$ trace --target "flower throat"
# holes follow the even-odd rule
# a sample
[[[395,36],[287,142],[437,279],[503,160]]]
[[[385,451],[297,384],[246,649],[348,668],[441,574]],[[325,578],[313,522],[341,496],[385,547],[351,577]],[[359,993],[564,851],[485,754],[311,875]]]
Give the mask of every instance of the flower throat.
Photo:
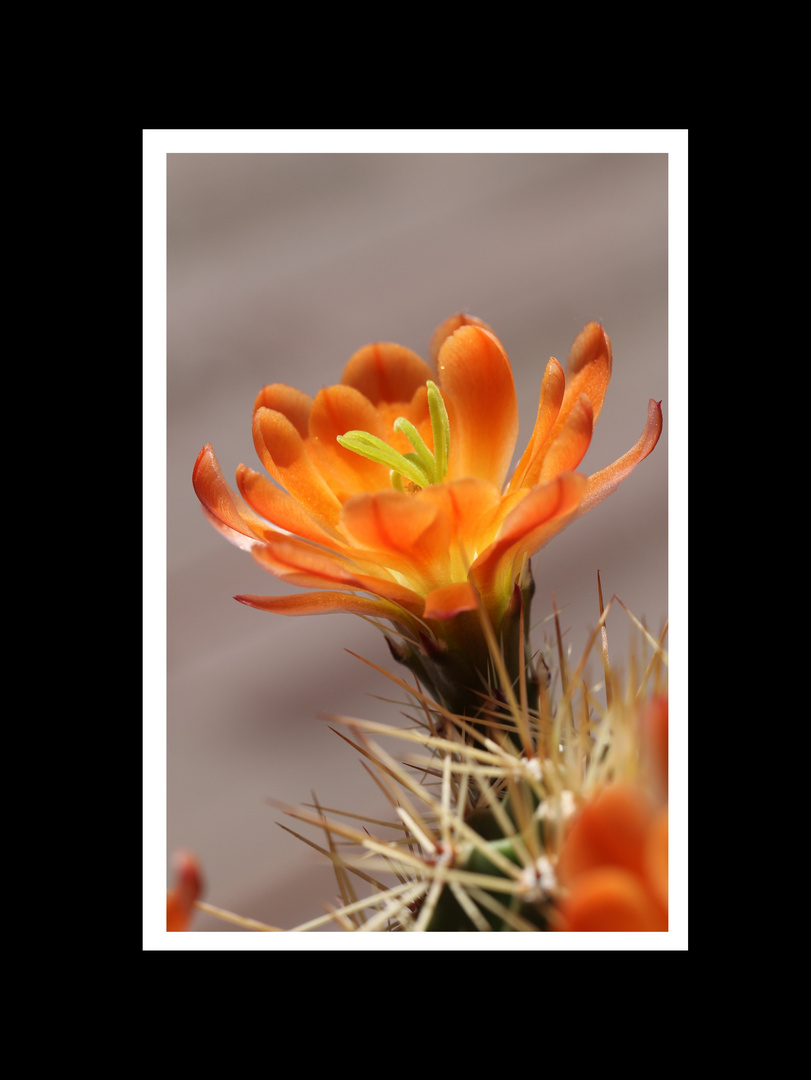
[[[450,429],[447,411],[441,394],[435,383],[429,380],[426,385],[434,448],[433,454],[415,427],[404,417],[398,418],[393,425],[395,431],[404,435],[414,448],[412,452],[401,454],[381,439],[367,432],[357,430],[349,431],[336,439],[340,445],[372,461],[389,467],[392,486],[398,491],[412,493],[431,485],[443,482],[447,473],[450,441]]]

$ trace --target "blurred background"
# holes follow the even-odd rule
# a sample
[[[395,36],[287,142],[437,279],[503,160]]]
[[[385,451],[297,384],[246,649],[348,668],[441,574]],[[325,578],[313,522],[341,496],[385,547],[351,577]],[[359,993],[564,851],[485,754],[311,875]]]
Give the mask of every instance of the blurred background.
[[[590,474],[626,452],[643,430],[649,398],[663,399],[664,431],[658,446],[610,499],[558,537],[533,560],[537,589],[532,615],[538,624],[550,613],[553,591],[572,654],[578,658],[598,616],[597,570],[606,600],[614,593],[657,634],[668,616],[668,156],[664,153],[169,153],[167,159],[167,783],[167,852],[191,848],[204,865],[208,902],[285,929],[321,914],[335,895],[333,872],[318,854],[278,826],[305,830],[266,802],[308,803],[372,814],[385,812],[382,797],[359,763],[359,755],[331,730],[324,713],[397,721],[398,709],[373,696],[393,697],[391,685],[345,650],[393,668],[383,637],[357,617],[338,615],[292,619],[251,610],[232,599],[238,593],[281,594],[292,592],[214,532],[205,520],[192,488],[191,472],[200,447],[211,441],[229,483],[241,462],[260,469],[250,436],[254,395],[268,382],[287,382],[311,394],[339,380],[348,357],[366,342],[389,339],[425,355],[431,333],[444,318],[461,310],[490,323],[511,357],[520,407],[519,455],[533,427],[543,369],[552,354],[564,363],[574,337],[588,320],[601,320],[613,342],[615,372],[583,471]],[[632,623],[617,605],[607,620],[612,660],[621,662],[629,647]],[[195,930],[240,933],[228,924],[197,914]],[[550,628],[538,626],[536,644]]]

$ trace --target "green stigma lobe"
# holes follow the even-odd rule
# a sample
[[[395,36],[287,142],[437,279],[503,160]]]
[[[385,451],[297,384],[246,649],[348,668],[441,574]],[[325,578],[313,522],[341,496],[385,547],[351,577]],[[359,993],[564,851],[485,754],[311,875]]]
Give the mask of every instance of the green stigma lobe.
[[[380,439],[364,431],[351,431],[342,436],[337,436],[338,444],[370,460],[386,466],[392,470],[405,476],[420,487],[427,486],[431,481],[427,474],[413,458],[409,460]]]
[[[434,457],[417,430],[409,421],[401,417],[394,422],[394,430],[406,436],[414,449],[414,453],[403,456],[420,466],[428,479],[428,483],[435,483],[435,462]]]
[[[337,437],[338,443],[345,448],[390,469],[392,484],[398,491],[403,491],[402,478],[406,479],[419,488],[443,482],[447,472],[450,435],[448,416],[441,394],[435,383],[427,381],[428,401],[434,446],[433,454],[413,424],[404,417],[397,418],[394,425],[394,430],[406,436],[414,450],[403,455],[377,437],[363,431],[354,430]]]
[[[431,420],[434,448],[435,469],[440,481],[444,480],[447,471],[450,440],[450,428],[448,416],[444,401],[436,384],[429,380],[427,383],[429,411]]]

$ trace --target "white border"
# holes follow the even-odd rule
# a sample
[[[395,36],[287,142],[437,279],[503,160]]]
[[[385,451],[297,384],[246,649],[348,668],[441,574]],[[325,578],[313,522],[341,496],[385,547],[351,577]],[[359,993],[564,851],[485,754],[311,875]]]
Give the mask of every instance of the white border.
[[[148,950],[205,951],[301,950],[496,949],[500,951],[645,950],[685,949],[687,945],[687,407],[688,306],[687,302],[688,132],[684,130],[227,130],[148,129],[143,131],[143,391],[144,505],[143,555],[144,757],[143,948]],[[168,153],[311,153],[665,153],[669,155],[669,621],[669,654],[678,678],[670,682],[670,769],[681,781],[670,789],[671,931],[662,935],[529,935],[505,939],[502,935],[268,934],[167,934],[165,930],[166,784],[166,439],[155,440],[154,432],[166,432],[166,160]]]

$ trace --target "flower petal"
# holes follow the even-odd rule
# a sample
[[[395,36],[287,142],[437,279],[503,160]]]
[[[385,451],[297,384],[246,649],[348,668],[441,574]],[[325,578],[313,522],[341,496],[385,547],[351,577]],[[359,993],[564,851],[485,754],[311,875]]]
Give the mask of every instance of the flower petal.
[[[484,550],[494,539],[508,508],[508,502],[500,496],[499,489],[492,483],[472,476],[427,487],[419,494],[418,498],[437,507],[448,523],[449,565],[452,577],[456,580],[464,580],[479,552]]]
[[[443,321],[434,332],[429,343],[429,358],[432,364],[436,366],[440,350],[446,339],[462,326],[469,325],[479,326],[492,333],[492,328],[486,323],[477,317],[460,312]]]
[[[602,408],[612,369],[612,349],[610,339],[598,322],[589,322],[577,336],[570,350],[567,360],[567,388],[559,424],[564,423],[569,410],[583,393],[587,396],[592,404],[595,424]]]
[[[375,406],[383,402],[410,402],[417,390],[433,377],[433,373],[424,360],[411,350],[394,343],[380,342],[365,346],[351,357],[343,372],[342,383],[358,390]]]
[[[339,523],[342,532],[361,557],[367,552],[380,556],[387,567],[406,576],[424,589],[431,589],[446,568],[448,558],[450,525],[436,504],[417,495],[410,495],[392,490],[359,495],[347,501],[342,510]]]
[[[271,476],[307,509],[319,521],[334,526],[340,512],[340,502],[327,485],[306,450],[305,441],[292,421],[282,413],[261,406],[255,412],[253,422],[253,436],[257,453]]]
[[[545,371],[541,387],[537,417],[531,438],[511,478],[508,491],[512,491],[522,487],[533,487],[537,483],[543,461],[542,454],[548,437],[558,416],[565,392],[565,376],[562,365],[552,356]]]
[[[544,375],[537,418],[531,439],[511,479],[509,490],[532,486],[550,479],[557,473],[575,468],[585,454],[604,400],[612,369],[612,353],[610,340],[598,323],[592,322],[585,326],[573,343],[567,361],[568,379],[564,375],[562,367],[555,358],[551,358]],[[585,396],[591,408],[590,431],[582,412],[582,401]]]
[[[501,490],[512,458],[518,431],[518,410],[513,377],[508,357],[496,336],[479,326],[465,325],[456,330],[441,346],[438,359],[439,383],[448,412],[451,432],[448,479],[472,476],[491,481]]]
[[[430,592],[426,598],[423,615],[425,619],[440,620],[447,620],[464,611],[476,610],[479,602],[477,593],[469,582],[459,582],[443,586]]]
[[[389,490],[360,496],[347,502],[342,510],[341,523],[343,531],[353,544],[363,549],[382,550],[412,554],[412,550],[419,542],[426,530],[436,522],[439,514],[436,506],[420,498],[393,490]]]
[[[255,541],[265,539],[271,532],[266,523],[260,520],[254,512],[241,497],[232,490],[225,480],[211,444],[206,444],[200,452],[195,464],[192,478],[194,490],[213,525],[232,542],[244,549],[250,549]]]
[[[610,465],[589,477],[584,497],[572,521],[577,519],[600,503],[617,489],[620,484],[644,458],[648,456],[657,444],[662,430],[662,420],[661,403],[651,399],[649,403],[646,425],[638,441],[627,453]]]
[[[234,598],[247,606],[268,612],[293,616],[316,614],[341,613],[358,614],[373,618],[381,618],[395,621],[404,619],[402,609],[386,601],[365,596],[334,591],[312,592],[283,596],[270,596],[240,595]]]
[[[590,444],[594,426],[593,411],[588,397],[584,394],[573,406],[564,424],[550,443],[544,454],[537,483],[547,483],[560,473],[575,470],[582,460]]]
[[[668,929],[667,916],[654,901],[640,880],[632,874],[615,867],[602,867],[583,875],[575,883],[570,894],[561,905],[562,930],[570,932],[662,932]]]
[[[647,882],[652,893],[661,906],[667,911],[669,902],[668,887],[668,865],[669,861],[668,844],[668,811],[666,807],[658,813],[649,827],[644,853]]]
[[[655,695],[645,706],[640,717],[640,740],[645,771],[649,785],[660,803],[667,803],[668,795],[668,771],[669,749],[668,741],[669,703],[667,693]]]
[[[586,486],[586,479],[576,473],[563,473],[548,484],[536,486],[507,514],[496,540],[477,558],[471,569],[471,575],[488,604],[495,593],[507,598],[512,595],[512,585],[518,568],[516,564],[526,556],[531,556],[544,539],[546,530],[561,526],[577,508]]]
[[[256,397],[254,405],[254,413],[258,409],[264,407],[280,413],[288,418],[303,439],[308,433],[309,414],[314,400],[306,393],[286,385],[277,383],[265,386]]]
[[[280,536],[271,541],[253,548],[252,553],[257,562],[281,580],[308,587],[339,586],[358,587],[353,565],[341,554],[320,547],[293,536]]]
[[[343,546],[338,534],[319,523],[310,515],[298,501],[268,478],[244,465],[240,465],[237,470],[236,478],[238,487],[246,502],[260,515],[279,529],[312,541],[330,546]]]
[[[385,429],[378,410],[365,395],[350,385],[337,385],[323,388],[315,397],[309,418],[307,449],[314,463],[338,499],[343,502],[352,495],[389,486],[389,469],[341,446],[336,439],[348,431],[360,430],[389,442],[391,432]]]
[[[281,580],[307,588],[352,589],[371,593],[404,608],[413,615],[420,616],[424,605],[422,596],[389,577],[380,577],[375,573],[368,573],[361,567],[336,553],[321,549],[294,537],[281,537],[268,543],[254,546],[252,553],[257,562]]]
[[[652,807],[639,791],[624,783],[616,783],[608,786],[589,800],[575,819],[563,845],[558,864],[559,877],[565,883],[572,882],[580,874],[601,866],[620,867],[634,875],[644,874],[644,850],[652,813]]]

